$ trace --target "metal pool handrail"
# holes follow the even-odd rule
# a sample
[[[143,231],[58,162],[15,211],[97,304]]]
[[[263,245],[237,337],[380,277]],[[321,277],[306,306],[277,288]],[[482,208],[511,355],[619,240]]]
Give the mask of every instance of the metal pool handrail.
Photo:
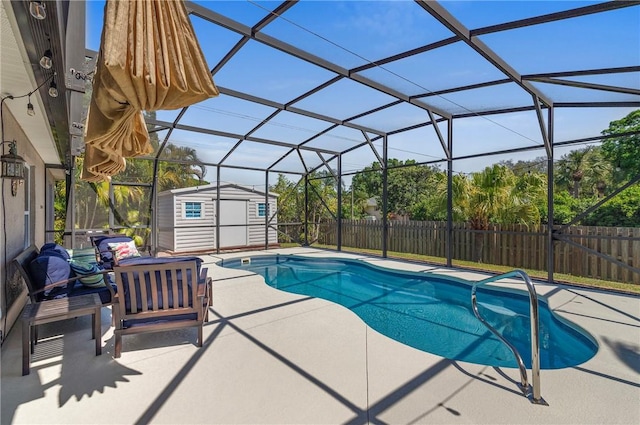
[[[477,286],[483,285],[503,279],[511,277],[519,277],[523,279],[528,289],[530,304],[531,351],[532,369],[532,402],[536,404],[546,404],[541,396],[540,383],[539,328],[538,299],[533,283],[527,273],[522,270],[516,269],[516,270],[475,282],[472,287],[471,297],[473,310],[476,317],[511,350],[516,358],[520,372],[521,378],[521,387],[526,396],[528,396],[528,384],[526,367],[520,355],[514,346],[510,343],[480,315],[477,306],[477,301],[476,290]]]

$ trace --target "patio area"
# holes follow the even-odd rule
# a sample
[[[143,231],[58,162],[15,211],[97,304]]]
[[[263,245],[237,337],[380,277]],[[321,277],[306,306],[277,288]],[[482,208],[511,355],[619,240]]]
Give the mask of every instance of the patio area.
[[[640,424],[640,298],[580,288],[539,284],[535,287],[557,314],[585,328],[599,343],[599,351],[591,360],[575,368],[541,371],[542,396],[550,406],[534,405],[518,391],[518,369],[500,369],[444,359],[403,345],[376,332],[348,309],[324,300],[290,294],[268,287],[261,277],[214,265],[221,258],[239,257],[235,254],[201,256],[215,282],[213,302],[205,329],[203,348],[197,349],[195,329],[124,337],[122,358],[113,359],[114,340],[110,309],[102,308],[102,356],[95,356],[88,316],[41,326],[40,336],[52,335],[37,345],[29,376],[21,376],[21,356],[20,323],[16,324],[2,347],[1,423],[97,423],[120,424],[138,423],[315,424],[515,423]],[[482,274],[371,257],[366,260],[400,269],[428,270],[474,280],[484,278]],[[365,257],[305,248],[290,248],[264,252],[318,256]]]

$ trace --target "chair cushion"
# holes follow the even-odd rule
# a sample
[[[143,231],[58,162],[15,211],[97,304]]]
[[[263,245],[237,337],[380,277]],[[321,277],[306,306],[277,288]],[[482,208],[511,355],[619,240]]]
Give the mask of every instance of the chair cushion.
[[[80,277],[79,280],[82,284],[88,287],[96,287],[105,286],[104,279],[103,275],[98,274],[101,270],[96,264],[90,263],[74,260],[69,263],[71,268],[71,269],[75,274],[77,276],[87,276],[85,277]]]
[[[108,243],[108,247],[112,252],[116,259],[118,261],[129,258],[137,257],[141,256],[133,240],[126,242],[122,242]]]
[[[72,274],[70,265],[68,261],[55,254],[49,256],[45,251],[29,263],[29,269],[34,287],[34,291],[40,290],[47,285],[70,278]],[[67,292],[67,286],[60,286],[52,289],[38,295],[38,299],[52,298],[58,296]]]
[[[94,242],[99,255],[100,260],[104,268],[109,269],[113,268],[113,256],[109,249],[108,243],[126,242],[133,241],[133,239],[127,236],[102,236],[94,239]]]
[[[107,304],[112,302],[110,290],[104,285],[96,286],[88,286],[83,284],[77,281],[74,286],[68,290],[68,296],[71,297],[96,293],[98,294],[103,304]],[[107,279],[112,289],[117,293],[117,288],[115,282],[111,276],[107,275]]]
[[[197,314],[193,313],[191,314],[187,314],[170,316],[154,318],[138,319],[130,319],[122,321],[122,328],[125,329],[139,327],[143,327],[148,325],[157,324],[164,324],[173,322],[188,321],[195,321],[197,318]]]
[[[63,247],[55,243],[46,243],[41,247],[40,252],[41,255],[45,254],[48,255],[56,255],[66,260],[70,260],[70,256],[67,250]]]

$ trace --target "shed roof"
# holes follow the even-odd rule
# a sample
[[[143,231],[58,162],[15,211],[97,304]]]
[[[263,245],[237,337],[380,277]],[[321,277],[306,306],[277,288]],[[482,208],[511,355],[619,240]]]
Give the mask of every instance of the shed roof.
[[[207,185],[173,189],[158,193],[158,196],[177,195],[206,192],[217,192],[217,183],[213,183]],[[255,187],[231,183],[220,184],[220,189],[232,188],[262,196],[265,196],[265,192],[254,188]],[[272,197],[277,197],[280,195],[271,191],[267,194]]]

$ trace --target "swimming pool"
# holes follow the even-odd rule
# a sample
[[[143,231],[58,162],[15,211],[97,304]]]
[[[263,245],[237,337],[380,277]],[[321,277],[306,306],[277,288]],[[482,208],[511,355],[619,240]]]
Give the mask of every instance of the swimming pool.
[[[399,271],[375,266],[356,260],[332,258],[313,258],[285,255],[256,256],[244,261],[240,259],[226,260],[219,264],[224,267],[247,270],[262,275],[269,286],[288,292],[321,298],[340,304],[354,312],[373,329],[406,345],[451,359],[499,367],[518,367],[513,355],[475,316],[471,308],[471,284],[462,280],[425,273]],[[539,308],[540,326],[540,368],[555,369],[570,367],[583,363],[595,355],[598,348],[593,338],[576,325],[559,317],[550,311],[544,299],[540,298]],[[517,348],[527,367],[531,367],[529,308],[528,293],[524,291],[483,286],[477,289],[478,307],[481,315]]]

